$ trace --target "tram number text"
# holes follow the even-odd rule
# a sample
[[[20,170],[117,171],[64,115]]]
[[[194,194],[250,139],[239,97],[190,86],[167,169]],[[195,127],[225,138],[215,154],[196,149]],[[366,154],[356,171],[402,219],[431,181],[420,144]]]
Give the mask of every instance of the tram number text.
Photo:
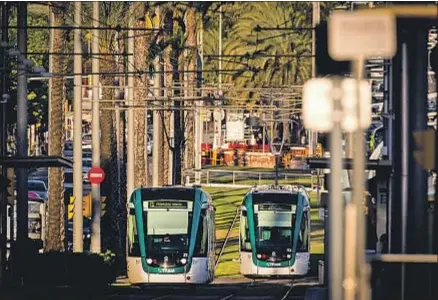
[[[174,273],[177,271],[174,269],[160,269],[159,272],[162,273]]]
[[[281,266],[281,263],[267,263],[267,266],[270,267]]]

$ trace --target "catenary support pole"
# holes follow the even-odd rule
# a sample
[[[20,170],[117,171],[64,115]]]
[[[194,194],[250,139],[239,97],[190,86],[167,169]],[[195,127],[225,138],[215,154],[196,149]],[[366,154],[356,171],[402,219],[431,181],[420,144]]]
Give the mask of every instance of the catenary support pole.
[[[82,55],[74,55],[74,73],[76,74],[74,78],[74,113],[73,136],[73,162],[74,160],[73,171],[74,176],[73,181],[73,192],[75,199],[74,204],[73,227],[73,252],[83,252],[83,220],[82,199],[83,189],[82,166],[82,91],[81,87],[82,81],[81,77],[82,69]],[[74,29],[74,52],[79,54],[82,53],[81,34],[81,29]],[[81,25],[81,2],[77,1],[75,3],[74,17],[75,23],[79,28]]]
[[[27,79],[27,66],[23,63],[27,55],[23,54],[19,58],[17,78],[17,133],[16,138],[17,144],[18,156],[25,157],[28,155],[28,141],[27,134],[28,118]],[[16,259],[20,262],[24,260],[26,246],[26,242],[28,237],[28,185],[27,187],[28,176],[27,169],[19,168],[17,174],[17,246]],[[20,53],[27,53],[27,2],[20,2],[18,5],[18,25],[21,29],[18,29],[18,49]],[[24,266],[20,263],[17,272],[21,275],[24,270]]]
[[[120,108],[119,104],[116,104],[115,118],[116,128],[116,144],[117,150],[116,150],[117,170],[117,181],[120,188],[121,180],[121,165],[120,136]],[[118,198],[120,202],[120,189],[119,187],[118,191],[117,200]]]
[[[128,200],[134,190],[134,131],[134,110],[132,106],[134,99],[134,78],[133,74],[134,68],[134,31],[129,29],[128,34],[129,37],[128,42],[128,52],[131,54],[128,58],[128,98],[127,105],[129,106],[127,116],[127,198]],[[129,20],[131,29],[134,25],[134,6],[131,2],[130,12],[131,11]]]
[[[99,60],[98,56],[92,56],[92,81],[93,85],[92,92],[92,167],[100,167],[100,109],[99,100],[100,96],[99,81]],[[91,253],[100,253],[101,249],[101,230],[100,226],[101,212],[100,185],[96,184],[91,184],[92,192],[92,214]],[[99,29],[92,29],[92,53],[99,53]],[[95,1],[93,4],[93,27],[99,27],[99,6],[100,2]]]
[[[162,131],[162,124],[159,111],[152,111],[153,125],[153,138],[152,161],[152,186],[156,187],[164,183],[159,179],[163,177],[160,173],[164,171],[160,167],[160,163],[162,155],[162,141],[161,137]],[[154,76],[154,94],[156,97],[160,97],[162,93],[161,90],[161,83],[162,79],[160,73],[162,69],[161,60],[160,56],[157,56],[154,60],[153,64],[156,71],[158,71]],[[155,11],[157,16],[158,24],[160,19],[160,9],[158,6]]]
[[[308,143],[309,147],[309,155],[312,156],[315,154],[315,149],[318,142],[318,133],[311,130],[310,129],[308,133],[309,139]],[[315,28],[319,24],[320,20],[320,2],[318,2],[314,1],[313,3],[312,1],[312,27]],[[316,30],[312,30],[312,77],[313,79],[316,75],[316,61],[315,57],[316,49]]]
[[[222,21],[222,3],[220,3],[219,12],[219,16],[218,49],[218,53],[219,57],[218,64],[218,79],[219,95],[221,98],[222,92],[222,71],[221,73],[222,67],[222,26],[223,22]],[[213,146],[213,150],[215,150],[221,146],[221,118],[220,109],[215,109],[213,115],[213,129],[214,133]]]

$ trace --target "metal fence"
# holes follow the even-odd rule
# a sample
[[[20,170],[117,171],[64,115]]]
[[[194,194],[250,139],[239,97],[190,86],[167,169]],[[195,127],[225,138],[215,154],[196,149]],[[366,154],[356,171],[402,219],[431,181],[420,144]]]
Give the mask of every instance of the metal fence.
[[[268,184],[273,184],[275,179],[275,171],[243,170],[215,169],[203,169],[201,172],[201,177],[200,184],[204,186],[215,187],[223,187],[248,188],[255,185]],[[309,190],[316,190],[323,186],[323,176],[311,173],[308,173],[297,171],[278,172],[278,180],[279,184],[301,184]],[[194,177],[194,170],[184,170],[185,185],[191,185],[195,184]]]

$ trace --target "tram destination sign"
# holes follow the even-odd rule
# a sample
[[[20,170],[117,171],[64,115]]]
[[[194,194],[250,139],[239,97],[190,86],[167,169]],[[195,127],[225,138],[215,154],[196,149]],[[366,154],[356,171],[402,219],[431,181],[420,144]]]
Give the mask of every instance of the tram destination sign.
[[[165,201],[159,200],[161,201],[149,201],[149,203],[148,207],[151,209],[186,209],[189,207],[188,206],[187,202],[181,202],[169,201]]]
[[[272,203],[269,203],[265,204],[260,204],[258,205],[258,209],[261,211],[294,211],[294,206],[289,204],[280,204]]]

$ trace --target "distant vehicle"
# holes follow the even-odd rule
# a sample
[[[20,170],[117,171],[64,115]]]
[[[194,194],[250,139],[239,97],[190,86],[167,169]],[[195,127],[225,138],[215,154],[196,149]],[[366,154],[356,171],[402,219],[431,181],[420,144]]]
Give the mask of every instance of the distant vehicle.
[[[43,200],[43,198],[37,193],[33,191],[29,191],[28,194],[28,200]]]
[[[310,212],[309,197],[304,187],[300,186],[258,186],[251,189],[245,196],[241,207],[240,226],[240,273],[247,277],[294,277],[306,275],[309,271],[310,259]]]
[[[152,135],[150,134],[148,134],[147,149],[147,151],[148,155],[152,155],[152,151],[153,145]]]
[[[215,210],[211,198],[208,193],[198,188],[172,187],[164,188],[142,188],[134,190],[128,205],[129,210],[128,221],[128,254],[127,259],[128,279],[131,284],[166,283],[179,283],[202,284],[211,282],[214,278],[215,254]]]
[[[85,145],[91,145],[92,139],[92,135],[89,133],[85,134],[82,137],[82,144]]]
[[[68,141],[64,143],[64,151],[67,150],[67,151],[70,150],[72,151],[73,149],[73,143],[72,141]]]
[[[48,196],[47,191],[47,187],[44,181],[40,180],[28,180],[28,191],[34,192],[38,194],[42,199],[47,200]]]

